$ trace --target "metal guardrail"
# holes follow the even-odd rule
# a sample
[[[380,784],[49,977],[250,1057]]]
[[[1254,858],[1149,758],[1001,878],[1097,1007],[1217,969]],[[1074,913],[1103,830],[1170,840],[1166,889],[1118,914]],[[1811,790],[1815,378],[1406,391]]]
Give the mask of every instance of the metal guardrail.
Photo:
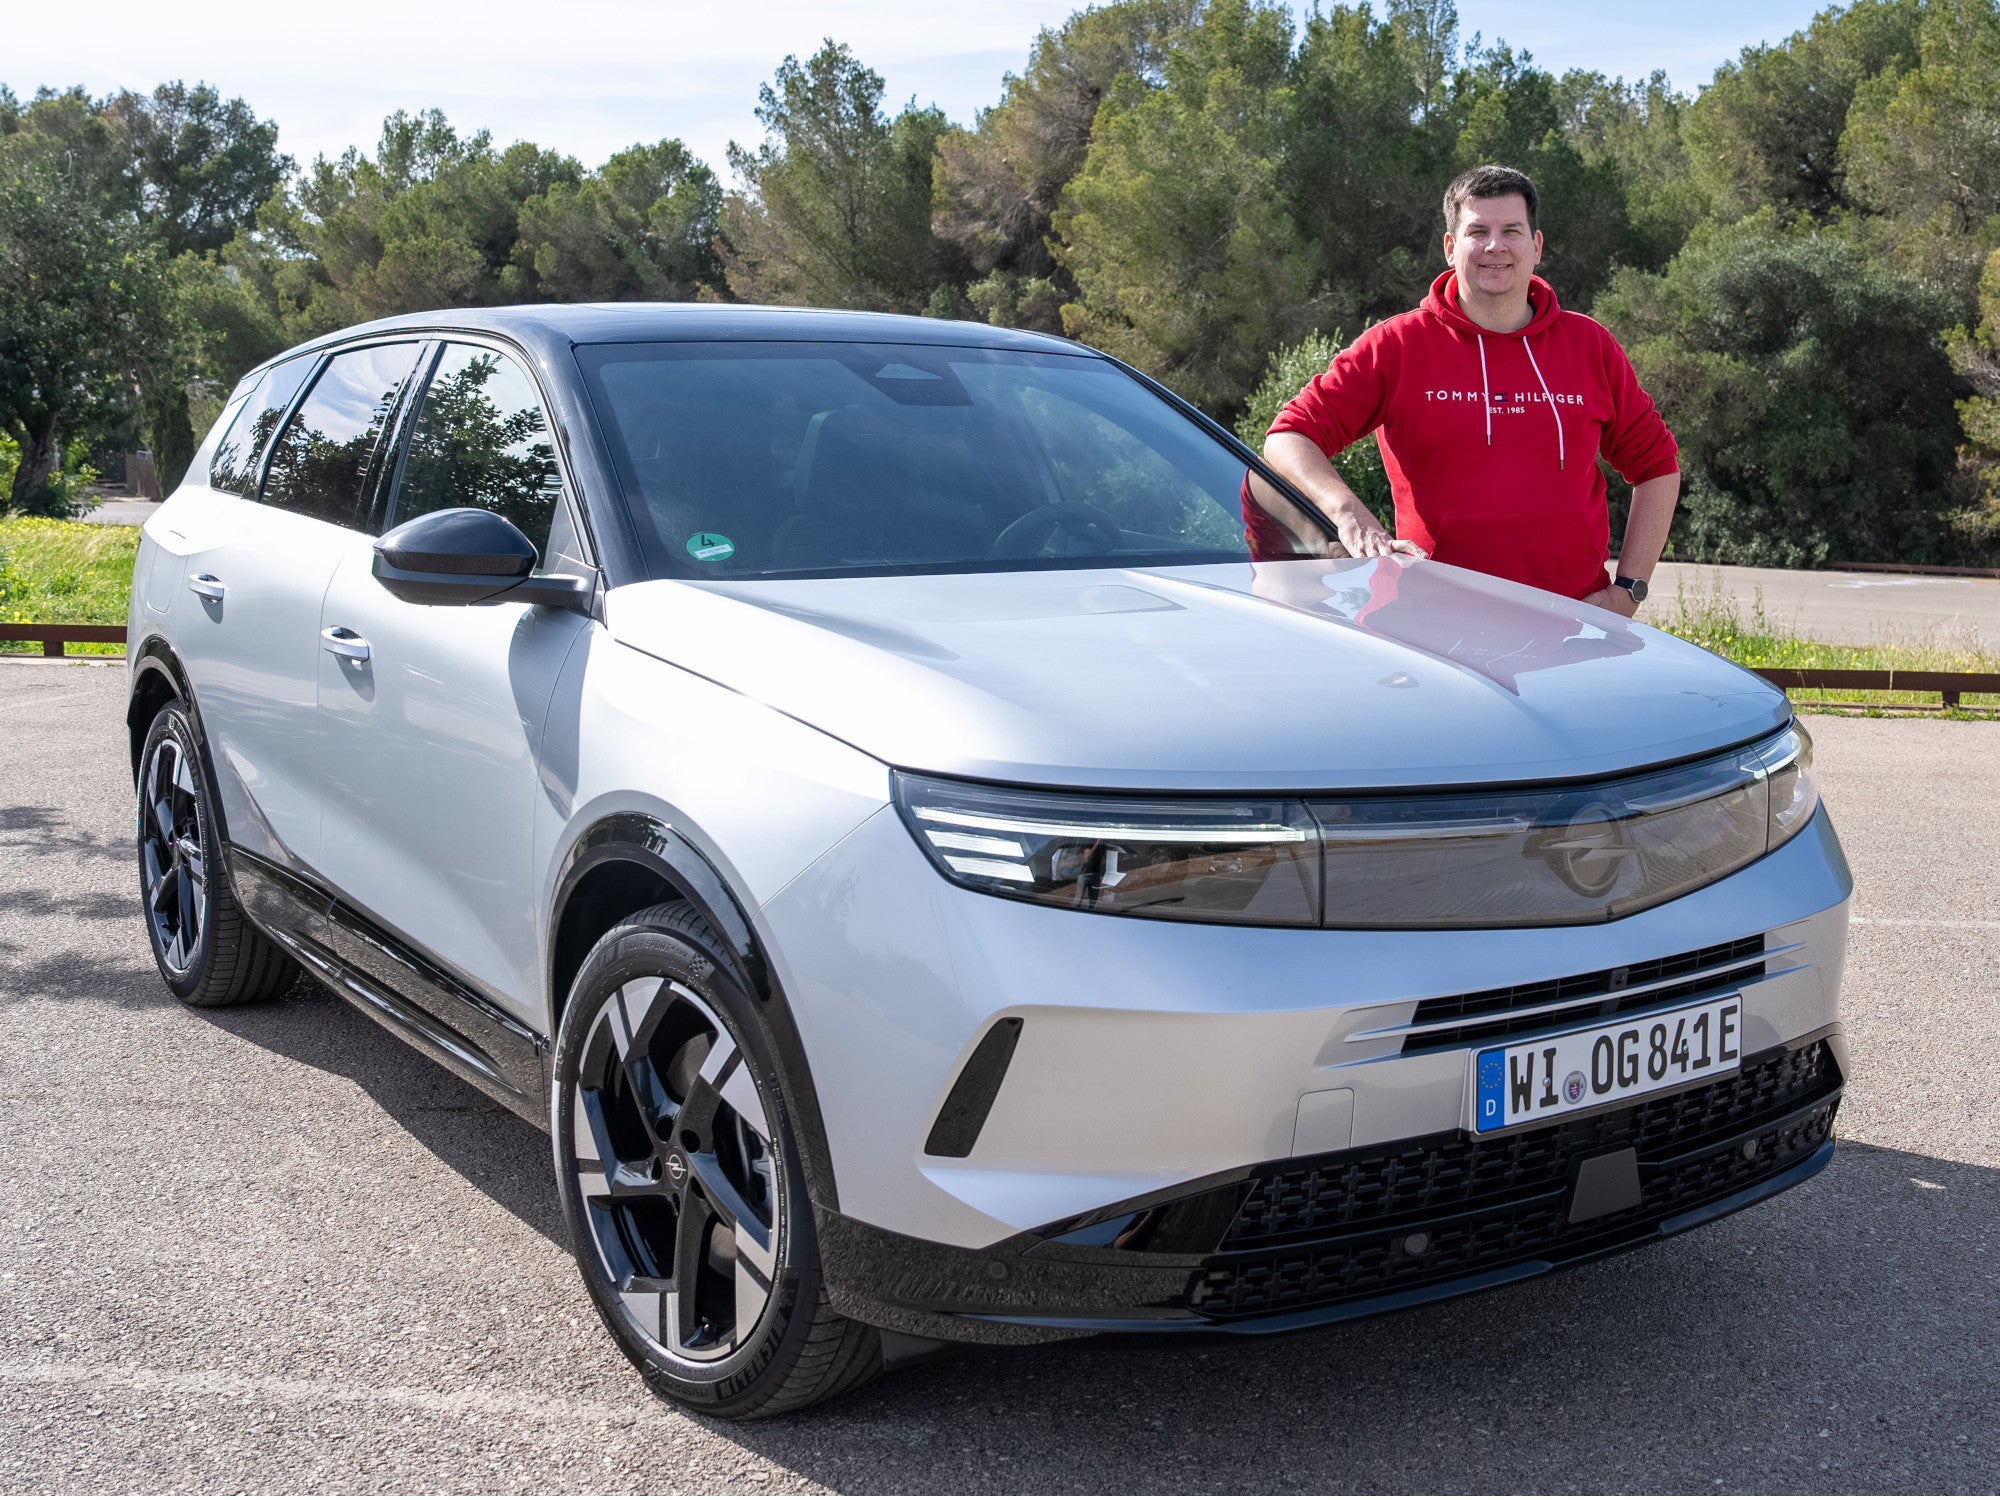
[[[70,642],[100,644],[126,644],[127,627],[80,624],[24,624],[0,623],[0,641],[41,642],[43,657],[58,658],[64,656],[66,644]]]
[[[1939,692],[1944,708],[1960,707],[1964,693],[2000,694],[2000,673],[1951,672],[1883,669],[1816,669],[1752,668],[1772,685],[1788,689],[1844,689],[1860,691]],[[98,625],[0,624],[0,641],[41,642],[43,657],[61,658],[70,642],[125,644],[127,627]]]
[[[1940,693],[1943,708],[1959,707],[1965,693],[2000,694],[2000,673],[1951,672],[1883,669],[1810,669],[1752,668],[1758,675],[1780,688],[1931,692]]]

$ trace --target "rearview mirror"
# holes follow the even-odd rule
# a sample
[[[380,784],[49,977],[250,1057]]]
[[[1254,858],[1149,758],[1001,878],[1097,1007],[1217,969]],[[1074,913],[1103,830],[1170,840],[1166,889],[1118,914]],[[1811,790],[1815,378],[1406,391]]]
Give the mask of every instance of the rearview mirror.
[[[484,604],[508,602],[544,604],[581,611],[587,610],[591,592],[590,580],[560,575],[532,576],[538,555],[533,544],[513,523],[493,512],[476,508],[454,508],[421,515],[394,528],[376,540],[372,573],[395,597],[418,604]]]

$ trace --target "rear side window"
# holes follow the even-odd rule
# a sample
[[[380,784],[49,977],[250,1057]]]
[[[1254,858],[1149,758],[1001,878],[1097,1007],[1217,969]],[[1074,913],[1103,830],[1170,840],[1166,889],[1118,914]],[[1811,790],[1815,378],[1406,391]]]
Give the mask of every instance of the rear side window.
[[[490,349],[448,343],[428,387],[414,428],[394,506],[394,524],[441,509],[470,506],[494,511],[514,523],[534,544],[544,561],[561,484],[551,428],[530,377],[516,360]]]
[[[269,461],[261,498],[268,504],[345,527],[358,527],[364,520],[363,488],[371,476],[389,419],[415,364],[420,344],[399,343],[348,350],[331,359],[280,434]]]
[[[285,361],[264,372],[243,403],[211,460],[209,482],[212,488],[247,497],[255,495],[258,462],[275,429],[314,364],[309,356]]]

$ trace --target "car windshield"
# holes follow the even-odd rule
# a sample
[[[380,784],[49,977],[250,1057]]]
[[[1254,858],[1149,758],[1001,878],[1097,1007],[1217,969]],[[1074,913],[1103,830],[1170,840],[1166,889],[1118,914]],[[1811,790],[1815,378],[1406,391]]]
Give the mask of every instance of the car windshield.
[[[1259,521],[1257,556],[1329,553],[1326,528],[1281,495],[1234,449],[1113,363],[1096,356],[923,345],[826,343],[590,345],[578,351],[653,577],[791,577],[1241,561],[1252,557],[1245,511]]]

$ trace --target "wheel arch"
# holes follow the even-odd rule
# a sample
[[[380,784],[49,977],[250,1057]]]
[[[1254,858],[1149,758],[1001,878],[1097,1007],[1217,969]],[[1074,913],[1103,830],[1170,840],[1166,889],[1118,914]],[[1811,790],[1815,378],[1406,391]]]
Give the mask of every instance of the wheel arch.
[[[826,1137],[809,1066],[787,998],[767,958],[764,942],[749,918],[748,909],[709,860],[694,845],[662,819],[645,813],[614,813],[598,820],[578,835],[562,861],[549,923],[549,1035],[557,1034],[570,989],[588,953],[605,932],[639,912],[666,901],[684,900],[701,913],[725,940],[732,979],[753,1002],[769,1028],[799,1138],[809,1193],[816,1206],[832,1210],[838,1206]]]
[[[200,723],[185,670],[167,643],[160,636],[149,636],[133,654],[131,683],[126,716],[131,766],[135,787],[140,771],[140,760],[146,736],[154,718],[167,702],[178,696],[188,706],[191,717]]]

